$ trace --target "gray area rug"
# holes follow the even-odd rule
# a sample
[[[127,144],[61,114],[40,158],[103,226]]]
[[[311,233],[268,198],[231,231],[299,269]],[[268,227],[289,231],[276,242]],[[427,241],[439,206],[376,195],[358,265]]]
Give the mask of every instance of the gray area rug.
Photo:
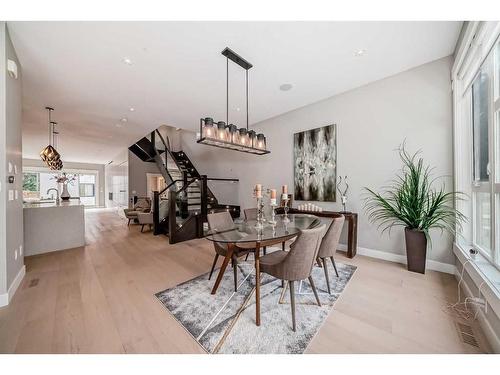
[[[299,354],[303,352],[319,329],[356,270],[355,266],[337,263],[339,278],[336,277],[331,262],[329,266],[330,283],[332,294],[328,294],[323,269],[317,266],[313,268],[312,276],[317,288],[322,306],[317,305],[308,281],[296,283],[296,333],[292,330],[289,290],[280,304],[281,289],[281,281],[263,273],[261,279],[261,327],[256,327],[255,319],[254,266],[251,255],[249,261],[238,264],[238,291],[234,293],[233,272],[229,266],[215,295],[210,295],[218,270],[215,270],[212,280],[208,280],[208,273],[156,294],[158,299],[208,353],[261,354]]]

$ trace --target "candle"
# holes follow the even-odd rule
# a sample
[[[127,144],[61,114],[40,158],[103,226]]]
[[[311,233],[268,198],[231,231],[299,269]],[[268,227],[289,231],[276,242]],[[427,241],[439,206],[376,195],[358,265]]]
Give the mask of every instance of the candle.
[[[276,206],[276,195],[277,197],[276,189],[271,189],[270,192],[270,203],[272,206]]]
[[[255,189],[255,194],[256,198],[262,198],[262,185],[260,184],[256,184]]]

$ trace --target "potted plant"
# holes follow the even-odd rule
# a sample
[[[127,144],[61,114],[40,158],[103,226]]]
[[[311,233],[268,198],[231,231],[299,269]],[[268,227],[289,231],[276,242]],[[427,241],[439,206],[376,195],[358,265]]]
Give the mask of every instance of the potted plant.
[[[425,166],[419,151],[412,155],[407,152],[404,143],[398,150],[403,166],[401,172],[392,182],[379,193],[365,187],[368,195],[364,205],[371,223],[378,223],[378,229],[382,228],[382,233],[396,226],[404,226],[407,257],[407,267],[409,271],[425,273],[427,243],[431,243],[429,231],[432,227],[455,234],[457,225],[460,229],[462,223],[466,220],[465,216],[454,208],[455,199],[461,199],[461,193],[453,192],[446,192],[444,184],[438,189],[434,188],[436,179],[432,177],[432,170],[429,166]]]

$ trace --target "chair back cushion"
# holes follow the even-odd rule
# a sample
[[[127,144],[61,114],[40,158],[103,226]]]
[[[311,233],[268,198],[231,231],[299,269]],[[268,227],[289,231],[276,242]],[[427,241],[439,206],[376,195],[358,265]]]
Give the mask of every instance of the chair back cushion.
[[[294,243],[290,247],[290,251],[280,266],[283,279],[288,280],[304,280],[310,276],[314,262],[317,256],[322,234],[324,233],[325,229],[325,224],[312,229],[302,230]]]
[[[139,197],[134,207],[135,210],[147,210],[151,209],[151,202],[150,198],[146,197]]]
[[[342,216],[334,217],[326,233],[323,237],[320,246],[318,256],[324,258],[334,256],[338,246],[340,237],[344,223],[346,217]]]
[[[247,209],[244,209],[245,220],[256,220],[257,218],[257,208],[251,208]]]
[[[222,211],[224,212],[214,213],[208,214],[207,217],[208,223],[211,230],[216,230],[221,231],[228,230],[234,228],[234,223],[230,213],[226,211]]]

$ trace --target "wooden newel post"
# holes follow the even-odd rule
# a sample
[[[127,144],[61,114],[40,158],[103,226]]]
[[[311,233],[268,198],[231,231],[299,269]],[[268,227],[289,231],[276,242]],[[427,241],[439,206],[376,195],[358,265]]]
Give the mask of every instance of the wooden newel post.
[[[200,176],[201,180],[200,188],[201,194],[201,212],[202,222],[203,222],[207,221],[208,207],[208,194],[207,177],[206,175],[202,175]]]
[[[175,238],[174,238],[176,230],[176,192],[172,190],[169,190],[168,197],[168,216],[169,234],[168,232],[169,239],[169,243],[173,244],[174,242],[175,244]]]
[[[160,199],[158,191],[154,191],[153,194],[153,218],[154,232],[153,230],[154,235],[157,235],[161,233],[160,226],[160,221],[159,214],[160,216],[159,209],[159,203]]]

